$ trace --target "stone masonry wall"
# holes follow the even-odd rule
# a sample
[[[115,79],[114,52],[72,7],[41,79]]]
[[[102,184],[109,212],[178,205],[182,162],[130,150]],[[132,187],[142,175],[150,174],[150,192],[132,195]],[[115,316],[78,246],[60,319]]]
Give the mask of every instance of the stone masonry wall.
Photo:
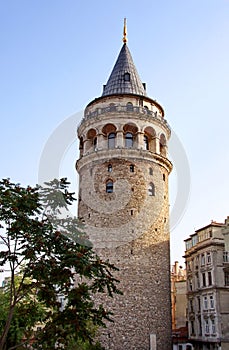
[[[80,175],[79,200],[79,216],[86,224],[86,230],[98,253],[101,257],[108,259],[120,269],[116,276],[120,281],[119,287],[123,292],[123,296],[117,295],[113,299],[107,298],[100,299],[106,306],[112,310],[115,323],[108,323],[107,328],[101,332],[100,339],[107,350],[150,350],[150,334],[156,334],[157,350],[164,350],[171,349],[171,321],[170,288],[169,230],[168,181],[168,169],[159,160],[145,160],[139,157],[132,158],[120,153],[120,157],[109,157],[97,160],[95,155],[94,161],[77,168]],[[114,183],[114,193],[106,193],[106,182],[110,178]],[[155,185],[155,194],[151,196],[148,190],[150,182]],[[134,165],[134,172],[130,171],[130,165]],[[112,165],[112,171],[108,171],[108,165]]]

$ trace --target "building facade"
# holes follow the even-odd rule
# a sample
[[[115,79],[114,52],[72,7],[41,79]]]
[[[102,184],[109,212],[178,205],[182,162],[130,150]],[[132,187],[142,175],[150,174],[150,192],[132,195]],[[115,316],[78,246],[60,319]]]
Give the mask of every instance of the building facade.
[[[229,255],[228,251],[229,235],[229,216],[224,223],[218,223],[213,221],[208,225],[198,230],[187,239],[185,240],[186,246],[185,256],[187,273],[188,320],[189,338],[193,344],[195,349],[208,349],[213,350],[218,349],[225,350],[229,350]]]
[[[175,261],[174,265],[172,265],[171,270],[171,293],[172,315],[172,334],[173,350],[191,350],[193,349],[192,345],[188,342],[188,338],[187,315],[187,306],[186,283],[186,269],[179,265],[178,261]]]
[[[80,157],[77,162],[76,167],[79,174],[79,192],[78,215],[86,224],[86,231],[99,255],[113,263],[120,269],[116,276],[120,281],[119,287],[124,295],[116,295],[112,300],[102,299],[103,303],[113,312],[114,323],[108,323],[106,329],[102,330],[100,340],[107,350],[160,350],[171,349],[171,314],[170,291],[169,222],[168,177],[172,167],[167,155],[167,146],[170,135],[170,128],[164,117],[164,111],[159,103],[147,96],[145,84],[141,82],[126,42],[126,29],[124,28],[124,42],[114,67],[101,96],[89,103],[85,110],[83,119],[78,128],[78,135],[80,142]]]

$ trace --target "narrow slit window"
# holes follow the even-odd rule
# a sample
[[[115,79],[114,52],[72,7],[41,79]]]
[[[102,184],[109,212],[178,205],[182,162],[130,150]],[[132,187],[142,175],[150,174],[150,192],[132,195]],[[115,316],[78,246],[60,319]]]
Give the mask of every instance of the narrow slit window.
[[[148,192],[149,196],[155,196],[155,187],[153,183],[150,183],[148,188]]]
[[[113,193],[113,181],[112,180],[108,180],[106,184],[106,193]]]
[[[108,172],[112,172],[112,165],[110,163],[108,166]]]
[[[149,175],[153,175],[153,169],[151,168],[149,168]]]
[[[130,172],[134,172],[134,165],[132,163],[130,166]]]

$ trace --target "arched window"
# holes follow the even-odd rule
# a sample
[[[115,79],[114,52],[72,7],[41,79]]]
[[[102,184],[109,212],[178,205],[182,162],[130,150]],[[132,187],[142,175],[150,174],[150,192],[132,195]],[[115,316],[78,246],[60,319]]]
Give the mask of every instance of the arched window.
[[[129,111],[133,111],[133,104],[130,102],[128,102],[126,106],[128,112]]]
[[[125,147],[129,148],[133,147],[133,134],[128,132],[125,134]]]
[[[155,196],[155,187],[153,183],[152,182],[149,184],[148,191],[148,195],[151,196]]]
[[[148,136],[144,135],[144,148],[145,150],[149,150],[149,141]]]
[[[112,180],[108,180],[106,183],[106,193],[113,193],[113,181]]]
[[[115,147],[115,142],[116,134],[112,132],[113,133],[109,133],[108,138],[108,148],[111,149]]]

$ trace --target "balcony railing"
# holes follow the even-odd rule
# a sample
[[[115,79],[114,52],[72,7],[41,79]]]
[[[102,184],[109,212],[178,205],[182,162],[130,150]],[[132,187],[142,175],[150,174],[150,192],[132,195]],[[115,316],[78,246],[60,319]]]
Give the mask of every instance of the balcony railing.
[[[123,113],[136,114],[139,116],[149,117],[150,119],[153,118],[154,120],[161,121],[167,125],[169,127],[168,123],[167,122],[157,111],[155,112],[151,111],[147,108],[140,106],[136,106],[116,105],[112,105],[105,107],[101,108],[97,108],[92,111],[89,110],[88,112],[86,111],[81,123],[89,119],[94,118],[101,115],[109,113]]]

